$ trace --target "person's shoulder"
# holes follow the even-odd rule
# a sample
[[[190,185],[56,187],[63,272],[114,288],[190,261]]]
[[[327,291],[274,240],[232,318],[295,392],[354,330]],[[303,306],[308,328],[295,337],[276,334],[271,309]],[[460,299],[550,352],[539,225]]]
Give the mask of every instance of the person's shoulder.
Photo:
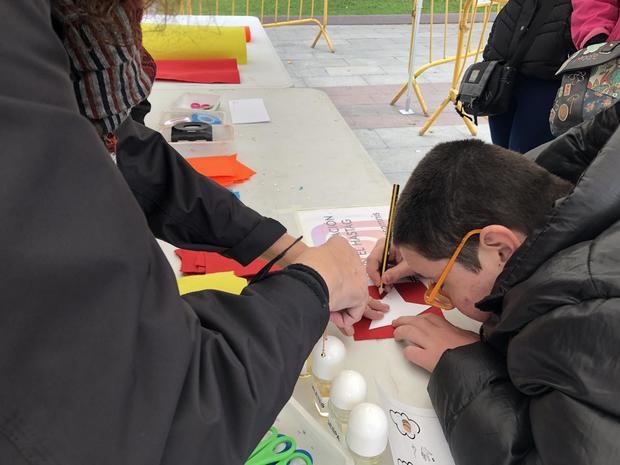
[[[602,233],[589,243],[587,264],[588,266],[588,276],[594,287],[594,297],[603,298],[620,298],[620,217]]]

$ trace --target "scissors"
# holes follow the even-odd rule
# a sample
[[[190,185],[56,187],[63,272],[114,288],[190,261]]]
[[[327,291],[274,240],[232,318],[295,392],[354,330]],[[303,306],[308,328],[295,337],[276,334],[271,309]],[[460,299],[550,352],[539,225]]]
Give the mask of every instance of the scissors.
[[[296,449],[296,442],[292,437],[280,434],[276,428],[272,427],[269,431],[268,435],[259,443],[244,465],[313,465],[312,456],[306,451]]]

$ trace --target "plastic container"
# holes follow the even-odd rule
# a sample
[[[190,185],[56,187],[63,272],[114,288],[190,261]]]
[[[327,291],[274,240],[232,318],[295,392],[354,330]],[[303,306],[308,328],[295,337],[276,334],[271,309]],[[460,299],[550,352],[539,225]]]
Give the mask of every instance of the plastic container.
[[[342,444],[346,444],[345,437],[348,427],[348,423],[351,410],[360,403],[364,402],[367,392],[367,383],[361,374],[352,370],[344,370],[334,379],[332,384],[328,406],[328,427],[336,439]]]
[[[322,337],[312,350],[312,361],[311,365],[312,383],[312,388],[315,398],[315,407],[321,416],[326,417],[329,415],[328,406],[332,381],[339,373],[342,369],[347,350],[341,340],[334,336],[330,335]]]
[[[346,442],[354,458],[355,465],[377,465],[381,463],[381,458],[385,451],[388,443],[388,420],[382,408],[377,405],[370,403],[362,403],[354,407],[350,414],[349,423],[346,435]]]
[[[298,448],[308,451],[312,456],[315,464],[320,465],[353,465],[353,461],[332,436],[327,431],[324,426],[320,424],[306,412],[300,404],[295,399],[291,398],[277,418],[275,424],[276,428],[282,433],[289,435],[295,438]]]
[[[234,127],[231,125],[221,124],[219,125],[213,125],[212,130],[213,142],[222,141],[230,141],[234,140]],[[172,125],[167,127],[161,127],[160,132],[169,143],[171,140],[171,135]],[[211,141],[195,141],[198,142],[204,142],[208,143]]]
[[[237,153],[235,145],[233,141],[217,141],[213,142],[197,141],[182,141],[169,144],[185,158],[199,157],[221,155],[219,156],[233,155]]]
[[[214,123],[210,121],[203,121],[212,124],[224,124],[228,123],[225,112],[221,111],[208,111],[196,110],[194,111],[171,111],[163,112],[160,117],[159,126],[161,129],[170,127],[179,122],[185,121],[188,122],[205,115],[207,118],[211,117],[217,120],[221,121],[221,123]]]

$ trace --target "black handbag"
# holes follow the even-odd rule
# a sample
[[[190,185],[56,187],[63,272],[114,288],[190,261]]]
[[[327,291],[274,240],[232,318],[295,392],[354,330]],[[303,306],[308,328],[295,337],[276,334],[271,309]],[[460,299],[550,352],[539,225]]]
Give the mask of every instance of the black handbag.
[[[562,75],[562,82],[551,110],[549,119],[551,132],[555,137],[586,120],[593,118],[596,114],[613,105],[620,99],[620,40],[606,43],[594,44],[580,50],[567,59],[555,75]]]
[[[462,116],[470,117],[477,126],[477,116],[491,116],[501,114],[510,110],[512,103],[512,96],[518,69],[523,58],[533,42],[538,31],[547,19],[555,2],[549,0],[542,2],[541,9],[537,12],[535,17],[518,47],[507,62],[497,60],[474,63],[465,70],[456,99],[456,110]]]

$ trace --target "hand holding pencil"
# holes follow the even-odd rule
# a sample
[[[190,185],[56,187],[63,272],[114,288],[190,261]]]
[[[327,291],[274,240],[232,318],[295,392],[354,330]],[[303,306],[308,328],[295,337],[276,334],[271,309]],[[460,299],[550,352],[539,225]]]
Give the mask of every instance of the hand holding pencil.
[[[385,238],[378,240],[374,248],[368,257],[367,262],[367,273],[370,278],[379,288],[379,292],[383,295],[384,288],[396,282],[400,279],[409,275],[410,272],[406,263],[403,259],[398,248],[391,245],[392,237],[392,228],[399,190],[399,184],[394,184],[392,191],[387,229]],[[393,264],[393,267],[388,269],[388,264]]]

